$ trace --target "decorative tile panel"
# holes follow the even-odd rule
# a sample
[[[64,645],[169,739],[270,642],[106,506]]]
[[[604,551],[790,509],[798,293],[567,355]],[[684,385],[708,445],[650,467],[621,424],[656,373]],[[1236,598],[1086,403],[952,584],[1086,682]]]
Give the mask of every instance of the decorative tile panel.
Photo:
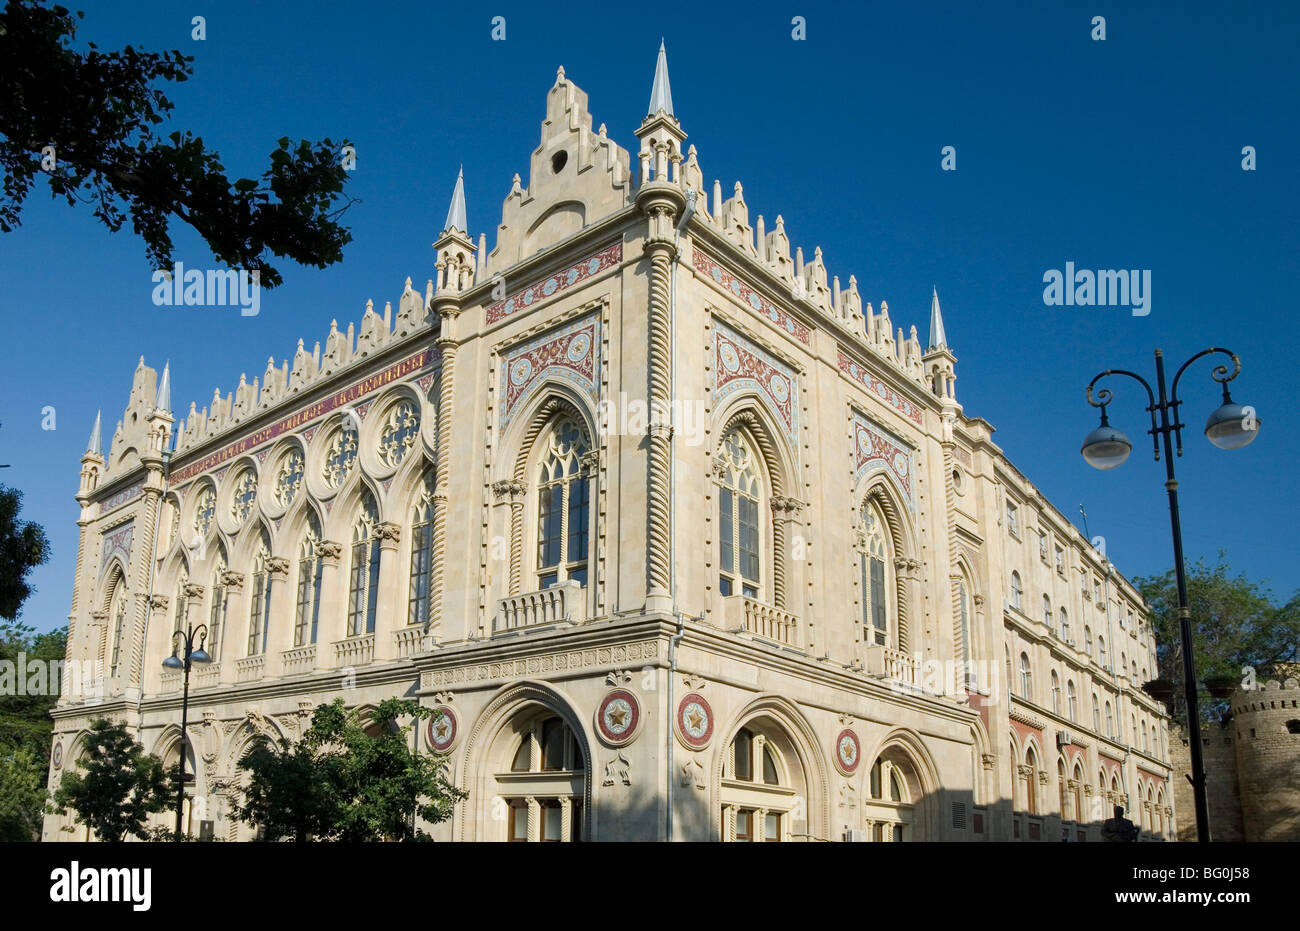
[[[909,508],[915,510],[913,481],[914,459],[911,447],[905,442],[856,412],[853,419],[855,483],[870,472],[882,469],[893,475],[902,491]]]
[[[838,353],[838,368],[844,373],[918,425],[923,425],[923,410],[891,387],[877,378],[849,357],[841,349]]]
[[[968,468],[972,467],[972,458],[970,452],[960,446],[954,446],[954,457],[962,464]]]
[[[134,525],[134,521],[130,521],[104,534],[100,570],[101,575],[114,556],[120,557],[124,566],[129,570]]]
[[[621,240],[605,249],[511,295],[504,300],[488,306],[486,310],[486,322],[490,325],[518,312],[528,308],[610,268],[618,266],[623,261],[623,246]]]
[[[714,368],[713,400],[716,407],[737,391],[752,390],[758,393],[764,404],[780,425],[796,455],[800,449],[800,431],[798,393],[798,376],[791,368],[754,343],[715,318],[714,325]]]
[[[98,503],[98,514],[104,514],[128,502],[141,495],[143,491],[143,481],[118,492]]]
[[[743,281],[732,274],[706,253],[697,247],[693,251],[692,263],[694,268],[724,291],[730,294],[756,314],[765,318],[806,346],[810,344],[811,334],[809,328],[778,308]]]
[[[557,377],[565,381],[590,400],[594,413],[599,397],[600,363],[599,347],[601,338],[600,318],[593,314],[558,329],[548,331],[509,350],[502,365],[501,384],[503,401],[500,425],[503,430],[525,399],[548,377]]]

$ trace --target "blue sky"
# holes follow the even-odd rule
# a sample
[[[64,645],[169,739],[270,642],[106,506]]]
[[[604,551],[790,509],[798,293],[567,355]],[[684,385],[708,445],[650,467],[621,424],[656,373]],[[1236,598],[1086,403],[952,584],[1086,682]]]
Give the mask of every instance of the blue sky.
[[[362,314],[366,299],[397,301],[405,276],[424,286],[458,166],[464,164],[471,231],[493,239],[513,173],[525,176],[557,65],[589,95],[594,119],[627,149],[646,107],[659,37],[666,38],[675,107],[708,179],[742,180],[751,215],[784,216],[793,245],[822,246],[831,274],[856,275],[865,301],[888,301],[893,320],[925,331],[931,285],[939,287],[965,413],[990,419],[1009,458],[1070,518],[1086,503],[1092,533],[1106,535],[1109,554],[1128,576],[1162,571],[1172,564],[1162,467],[1150,461],[1140,387],[1119,382],[1111,419],[1135,440],[1134,456],[1117,472],[1096,473],[1077,454],[1081,439],[1097,422],[1082,393],[1093,374],[1110,366],[1152,372],[1152,349],[1162,347],[1173,365],[1212,343],[1235,349],[1245,365],[1233,396],[1257,407],[1263,426],[1258,442],[1233,454],[1209,446],[1199,430],[1219,400],[1205,360],[1184,379],[1187,454],[1178,464],[1188,558],[1227,553],[1230,563],[1287,597],[1300,586],[1293,531],[1300,518],[1293,486],[1300,413],[1268,389],[1295,379],[1300,225],[1295,4],[1080,3],[692,6],[689,18],[642,3],[601,9],[508,4],[476,9],[441,4],[76,2],[87,13],[79,37],[105,47],[179,48],[195,57],[193,79],[169,89],[176,127],[199,133],[235,176],[259,176],[278,137],[350,139],[358,152],[349,192],[362,201],[347,215],[354,237],[343,262],[323,271],[283,265],[285,285],[263,295],[260,315],[242,318],[236,309],[154,307],[143,243],[128,230],[115,234],[37,187],[19,231],[0,236],[0,306],[10,346],[0,377],[0,478],[25,492],[25,517],[45,525],[54,547],[22,619],[44,630],[66,622],[76,553],[78,462],[97,408],[104,408],[106,442],[125,404],[137,356],[158,367],[171,359],[176,412],[263,372],[269,353],[279,360]],[[1121,307],[1045,307],[1043,273],[1073,260],[1078,268],[1152,270],[1151,314],[1137,318]],[[196,267],[212,263],[202,241],[178,224],[176,258]],[[206,16],[207,40],[191,41],[191,16]],[[957,171],[940,170],[940,149],[955,146]],[[1106,41],[1090,40],[1092,16],[1106,16]],[[490,40],[492,16],[506,16],[506,41]],[[792,16],[806,17],[807,40],[791,40]],[[1256,147],[1258,170],[1240,169],[1245,145]],[[55,406],[57,430],[40,429],[45,405]]]

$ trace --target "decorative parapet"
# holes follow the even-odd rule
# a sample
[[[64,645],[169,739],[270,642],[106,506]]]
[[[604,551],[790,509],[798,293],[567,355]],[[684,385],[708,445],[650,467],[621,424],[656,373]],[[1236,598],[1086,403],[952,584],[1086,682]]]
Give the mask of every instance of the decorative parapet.
[[[257,655],[236,660],[236,677],[238,682],[247,682],[259,680],[263,677],[265,670],[265,655]]]
[[[196,688],[206,688],[215,687],[220,684],[221,676],[221,667],[219,663],[213,662],[197,667]]]
[[[422,627],[417,625],[396,630],[394,634],[394,651],[398,659],[410,658],[420,653],[424,631]]]
[[[910,687],[917,687],[917,659],[903,652],[880,645],[870,645],[866,647],[865,670],[868,675]]]
[[[494,633],[498,633],[562,623],[581,624],[587,620],[586,592],[577,580],[569,580],[543,590],[509,596],[500,600],[493,626]]]
[[[336,666],[341,667],[367,665],[373,661],[375,634],[369,633],[364,635],[351,637],[338,641],[334,643]]]
[[[287,650],[282,653],[283,672],[286,676],[306,674],[312,672],[316,665],[317,648],[315,644],[307,645]]]
[[[793,647],[799,647],[799,623],[796,616],[786,611],[742,595],[736,595],[723,598],[723,613],[727,630],[734,632],[744,632],[760,638]]]

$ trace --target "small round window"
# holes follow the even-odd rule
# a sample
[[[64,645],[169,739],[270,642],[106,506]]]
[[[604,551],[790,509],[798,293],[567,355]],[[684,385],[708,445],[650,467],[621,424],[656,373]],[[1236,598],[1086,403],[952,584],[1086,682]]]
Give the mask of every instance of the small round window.
[[[566,151],[562,150],[557,152],[552,156],[551,165],[553,173],[557,174],[566,166],[568,157]]]

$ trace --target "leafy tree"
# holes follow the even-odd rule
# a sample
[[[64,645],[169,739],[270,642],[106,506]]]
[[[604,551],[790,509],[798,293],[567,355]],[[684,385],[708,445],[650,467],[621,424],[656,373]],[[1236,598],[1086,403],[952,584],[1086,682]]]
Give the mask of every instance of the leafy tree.
[[[1284,604],[1275,604],[1271,591],[1248,579],[1244,573],[1233,576],[1222,553],[1213,567],[1202,560],[1188,567],[1187,584],[1197,674],[1202,680],[1224,678],[1242,681],[1249,666],[1259,678],[1283,674],[1300,659],[1300,592]],[[1159,576],[1134,578],[1134,582],[1150,607],[1149,616],[1156,636],[1159,677],[1172,681],[1176,685],[1173,715],[1185,719],[1181,638],[1175,573],[1170,570]],[[1211,700],[1200,702],[1203,722],[1220,720],[1227,702]]]
[[[38,635],[28,626],[12,622],[0,623],[0,663],[13,664],[12,693],[0,692],[0,841],[40,840],[42,814],[47,796],[45,763],[50,757],[53,725],[49,713],[58,698],[56,678],[49,673],[64,656],[66,628]],[[25,671],[17,665],[21,655],[26,666],[34,662],[46,663],[46,694],[18,694],[17,682]],[[0,667],[0,677],[8,679],[8,667]]]
[[[26,748],[8,749],[0,748],[0,842],[39,841],[41,834],[43,813],[47,795],[45,783],[46,776],[45,761],[48,757],[36,757]]]
[[[50,555],[49,541],[39,524],[19,520],[23,493],[0,485],[0,619],[16,620],[24,603],[34,590],[27,582],[27,576],[32,569],[45,563]],[[0,39],[0,60],[3,56],[2,43]]]
[[[425,719],[433,712],[415,702],[393,698],[381,702],[365,728],[357,711],[347,711],[341,699],[315,709],[310,727],[295,745],[283,740],[277,749],[266,742],[252,748],[240,761],[240,766],[252,779],[235,811],[236,818],[259,827],[266,840],[400,841],[429,840],[429,835],[416,826],[416,816],[433,824],[450,818],[454,804],[467,795],[448,781],[445,758],[412,751],[399,719]]]
[[[118,842],[129,836],[146,839],[152,836],[147,821],[148,815],[168,809],[175,796],[174,781],[167,778],[161,760],[145,751],[129,734],[124,724],[99,719],[92,722],[85,743],[83,772],[67,772],[53,795],[53,810],[60,815],[72,809],[78,823],[88,825],[102,841]]]
[[[338,221],[353,200],[338,206],[347,176],[340,156],[343,149],[328,138],[316,143],[281,138],[261,179],[229,179],[218,155],[189,130],[162,136],[158,128],[174,108],[158,85],[188,80],[193,59],[177,50],[159,53],[127,48],[102,52],[92,41],[85,52],[71,48],[81,11],[74,15],[61,6],[46,7],[41,0],[10,0],[0,19],[0,166],[5,174],[0,195],[0,232],[19,226],[22,206],[38,175],[46,176],[52,196],[90,205],[94,215],[115,233],[129,217],[154,268],[171,269],[173,246],[169,228],[173,218],[191,226],[205,240],[218,260],[232,267],[259,271],[261,285],[272,288],[283,281],[269,255],[323,268],[339,260],[352,235]]]

